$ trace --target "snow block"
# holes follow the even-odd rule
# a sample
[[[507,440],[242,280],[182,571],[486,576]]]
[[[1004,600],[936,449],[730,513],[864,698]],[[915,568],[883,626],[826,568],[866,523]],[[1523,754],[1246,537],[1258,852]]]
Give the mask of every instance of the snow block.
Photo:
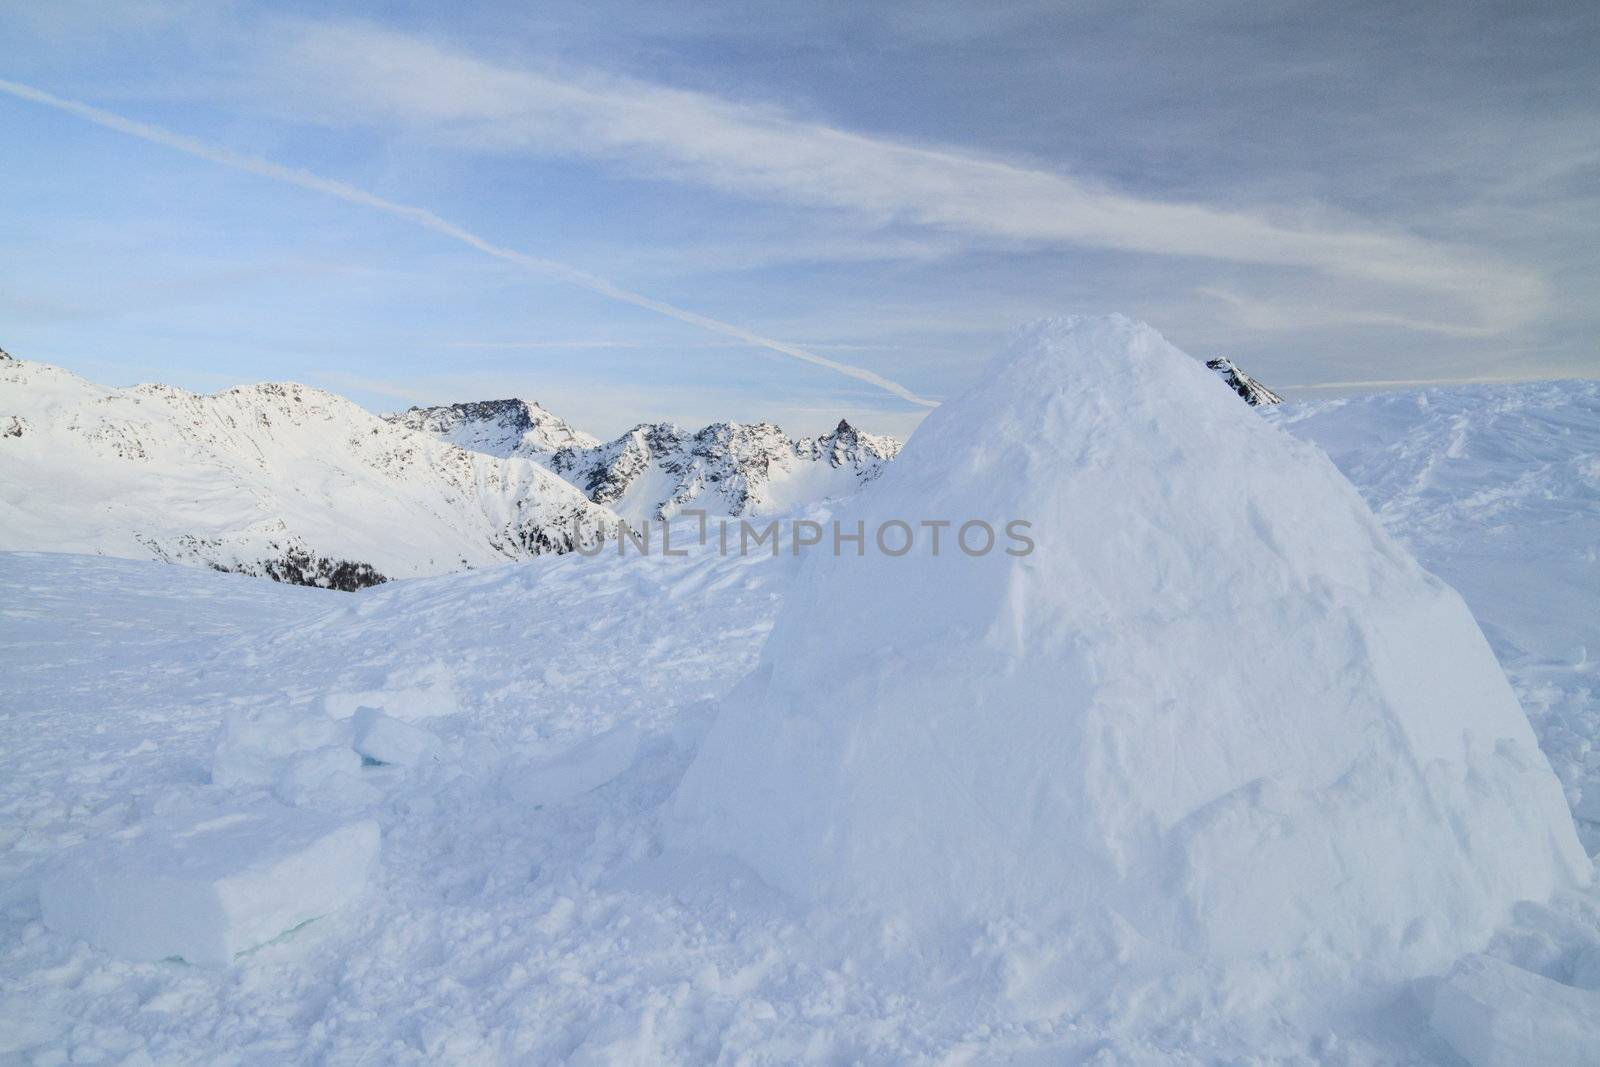
[[[350,735],[349,726],[314,712],[278,707],[250,709],[230,709],[223,716],[222,727],[213,756],[212,784],[233,788],[273,786],[282,775],[285,765],[304,753],[328,747],[348,748]]]
[[[380,709],[364,706],[357,709],[352,720],[354,732],[353,749],[362,756],[379,763],[414,767],[429,758],[437,745],[438,738],[429,731],[391,717]]]
[[[609,783],[629,770],[639,756],[640,736],[636,728],[625,725],[611,729],[577,746],[555,759],[532,765],[518,766],[507,771],[506,787],[518,802],[538,807],[564,803]]]
[[[1475,954],[1463,958],[1436,990],[1431,1019],[1432,1028],[1472,1067],[1524,1067],[1533,1063],[1551,1067],[1586,1067],[1600,1062],[1600,993],[1566,986],[1493,957]]]
[[[1070,927],[1095,914],[1161,948],[1224,961],[1313,952],[1335,972],[1406,978],[1436,973],[1484,943],[1515,903],[1587,881],[1590,872],[1559,783],[1467,605],[1396,543],[1324,453],[1283,433],[1150,327],[1116,317],[1052,320],[1025,330],[970,391],[933,411],[885,474],[835,514],[841,530],[866,529],[864,552],[808,554],[751,677],[726,699],[676,792],[665,828],[673,848],[730,854],[800,901],[901,916],[931,942],[943,930],[1007,920],[1035,931]],[[917,546],[900,557],[873,551],[874,533],[893,521],[912,526]],[[947,522],[938,555],[925,523]],[[1023,521],[1031,551],[1006,528]]]
[[[380,798],[381,793],[363,780],[361,756],[349,747],[328,746],[297,755],[283,762],[272,787],[273,795],[285,803],[298,807],[310,807],[325,810],[352,810],[371,804]]]
[[[212,784],[240,790],[267,788],[283,803],[345,812],[374,802],[380,794],[362,779],[361,757],[351,748],[352,724],[333,720],[316,709],[269,707],[248,710],[236,709],[226,712],[212,762]]]
[[[390,675],[382,687],[355,691],[331,692],[324,695],[323,706],[329,716],[336,719],[350,719],[361,706],[377,707],[405,721],[455,714],[460,711],[459,701],[454,689],[452,672],[442,663],[430,663]]]
[[[44,925],[55,932],[82,939],[110,953],[138,961],[178,957],[196,965],[226,965],[239,952],[256,947],[308,921],[330,914],[362,892],[379,853],[379,829],[373,820],[343,821],[269,802],[196,820],[157,820],[142,824],[126,835],[81,846],[40,889]]]

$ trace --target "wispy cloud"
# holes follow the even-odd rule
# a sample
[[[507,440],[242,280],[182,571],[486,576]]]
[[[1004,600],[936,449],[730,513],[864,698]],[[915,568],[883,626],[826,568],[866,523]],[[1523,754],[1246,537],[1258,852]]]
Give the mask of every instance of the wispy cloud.
[[[510,350],[649,350],[664,351],[691,349],[749,349],[757,346],[738,341],[717,341],[701,342],[586,339],[582,340],[523,340],[483,341],[465,340],[444,342],[441,347],[459,349]],[[885,343],[845,343],[805,342],[805,348],[838,351],[878,351],[902,349],[903,345]]]
[[[1237,325],[1259,333],[1296,332],[1334,326],[1371,326],[1416,329],[1465,338],[1493,336],[1501,332],[1502,323],[1456,322],[1422,318],[1415,315],[1373,307],[1245,294],[1217,287],[1202,286],[1195,290],[1196,294],[1220,302]]]
[[[484,149],[530,151],[606,160],[647,173],[757,198],[864,213],[875,221],[907,223],[990,241],[1057,244],[1305,269],[1423,296],[1435,309],[1428,314],[1383,315],[1383,324],[1450,334],[1485,334],[1508,330],[1537,314],[1547,304],[1546,285],[1535,272],[1470,250],[1301,210],[1292,218],[1263,211],[1156,200],[1127,193],[1081,175],[1064,174],[954,148],[921,145],[866,135],[711,95],[588,72],[531,71],[498,65],[414,37],[365,24],[298,23],[286,48],[273,50],[270,90],[279,104],[325,120],[385,123]]]
[[[15,82],[0,79],[0,92],[79,117],[98,125],[228,167],[338,198],[344,201],[380,211],[466,245],[482,253],[558,279],[615,300],[820,367],[869,384],[916,405],[930,408],[935,402],[920,397],[906,387],[872,371],[830,359],[807,350],[615,285],[610,281],[555,260],[538,257],[498,245],[423,208],[390,200],[343,182],[239,152]]]
[[[1530,380],[1526,375],[1510,376],[1460,376],[1425,378],[1355,380],[1282,385],[1281,389],[1293,391],[1346,390],[1353,391],[1453,385],[1484,384],[1505,384]]]

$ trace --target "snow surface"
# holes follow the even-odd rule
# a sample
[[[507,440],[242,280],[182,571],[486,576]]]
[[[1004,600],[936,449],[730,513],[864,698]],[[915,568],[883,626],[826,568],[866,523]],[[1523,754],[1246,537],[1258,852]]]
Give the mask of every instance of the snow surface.
[[[1425,390],[1286,406],[1272,413],[1286,429],[1323,447],[1419,560],[1461,592],[1516,686],[1516,691],[1580,818],[1580,829],[1591,852],[1600,846],[1600,665],[1600,381],[1562,381]]]
[[[621,1063],[1436,1063],[1459,1067],[1463,1057],[1433,1026],[1437,988],[1370,983],[1370,1005],[1330,1012],[1304,981],[1308,956],[1291,956],[1258,972],[1189,965],[1091,921],[1048,936],[1012,921],[982,924],[937,945],[916,945],[902,924],[808,914],[737,864],[665,852],[658,820],[725,694],[752,671],[797,567],[791,558],[618,559],[609,552],[592,560],[564,555],[345,594],[132,560],[0,552],[0,1057],[24,1062]],[[1594,393],[1564,385],[1432,391],[1326,405],[1286,404],[1289,429],[1326,442],[1396,538],[1467,595],[1559,771],[1570,763],[1573,802],[1600,725],[1592,641],[1600,518],[1585,471],[1600,424]],[[44,927],[38,889],[72,850],[162,818],[192,819],[272,801],[285,768],[314,752],[348,746],[362,704],[425,727],[439,738],[434,758],[414,767],[366,766],[355,773],[367,797],[311,795],[301,807],[323,817],[378,822],[384,858],[360,900],[216,968],[128,960]],[[1579,992],[1600,989],[1600,897],[1590,888],[1520,905],[1480,949],[1500,963]],[[319,724],[233,785],[212,780],[225,724]],[[882,643],[866,619],[832,621],[840,645]],[[1226,628],[1204,635],[1213,658],[1231,655]],[[1475,517],[1496,498],[1507,503],[1485,530]],[[1454,424],[1468,444],[1449,456]],[[1411,466],[1429,478],[1384,477]],[[1549,1009],[1542,993],[1520,1017]]]

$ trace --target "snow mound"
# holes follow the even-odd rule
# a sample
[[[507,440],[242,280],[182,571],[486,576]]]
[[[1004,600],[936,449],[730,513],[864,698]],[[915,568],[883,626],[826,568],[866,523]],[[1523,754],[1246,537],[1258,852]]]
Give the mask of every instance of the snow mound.
[[[880,481],[839,516],[840,523],[935,520],[1031,521],[1033,553],[809,556],[752,676],[729,698],[678,789],[667,828],[675,847],[732,854],[799,899],[894,914],[915,929],[1001,920],[1040,930],[1095,915],[1156,945],[1221,959],[1309,951],[1395,976],[1436,971],[1484,940],[1512,903],[1586,880],[1590,872],[1559,788],[1502,673],[1462,600],[1396,545],[1325,455],[1259,419],[1217,378],[1143,324],[1115,317],[1051,320],[1026,329],[970,392],[936,410]]]
[[[44,925],[108,951],[137,961],[178,957],[197,965],[226,965],[240,952],[260,945],[304,923],[329,914],[360,893],[379,854],[379,828],[371,820],[341,821],[269,802],[196,820],[167,819],[145,823],[129,835],[83,847],[40,889]]]

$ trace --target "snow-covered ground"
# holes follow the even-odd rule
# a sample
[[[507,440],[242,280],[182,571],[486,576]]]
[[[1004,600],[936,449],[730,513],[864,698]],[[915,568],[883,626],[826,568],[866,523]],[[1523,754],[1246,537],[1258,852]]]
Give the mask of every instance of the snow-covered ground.
[[[892,919],[825,914],[772,890],[739,862],[664,848],[662,815],[727,693],[754,669],[787,593],[808,578],[793,557],[594,557],[560,556],[344,594],[153,563],[57,554],[0,553],[0,754],[0,1056],[23,1062],[238,1063],[1134,1063],[1169,1062],[1504,1063],[1566,1047],[1582,1063],[1600,1008],[1600,897],[1585,889],[1518,906],[1509,922],[1447,982],[1425,978],[1328,1011],[1291,983],[1292,958],[1250,972],[1169,966],[1144,938],[1090,924],[1057,939],[1001,918],[926,942]],[[1398,541],[1464,593],[1580,815],[1599,802],[1600,697],[1595,683],[1600,637],[1600,386],[1557,383],[1437,390],[1286,407],[1272,418],[1327,449]],[[46,927],[39,899],[77,900],[82,845],[139,848],[138,827],[217,827],[226,814],[292,804],[333,826],[377,822],[382,854],[355,899],[220,966],[116,956]],[[840,614],[816,646],[886,648],[878,623]],[[362,742],[374,719],[360,707],[380,707],[423,732]],[[331,876],[345,871],[295,838],[283,853]],[[329,757],[362,743],[394,762]],[[1218,632],[1210,655],[1228,656],[1230,635]]]

